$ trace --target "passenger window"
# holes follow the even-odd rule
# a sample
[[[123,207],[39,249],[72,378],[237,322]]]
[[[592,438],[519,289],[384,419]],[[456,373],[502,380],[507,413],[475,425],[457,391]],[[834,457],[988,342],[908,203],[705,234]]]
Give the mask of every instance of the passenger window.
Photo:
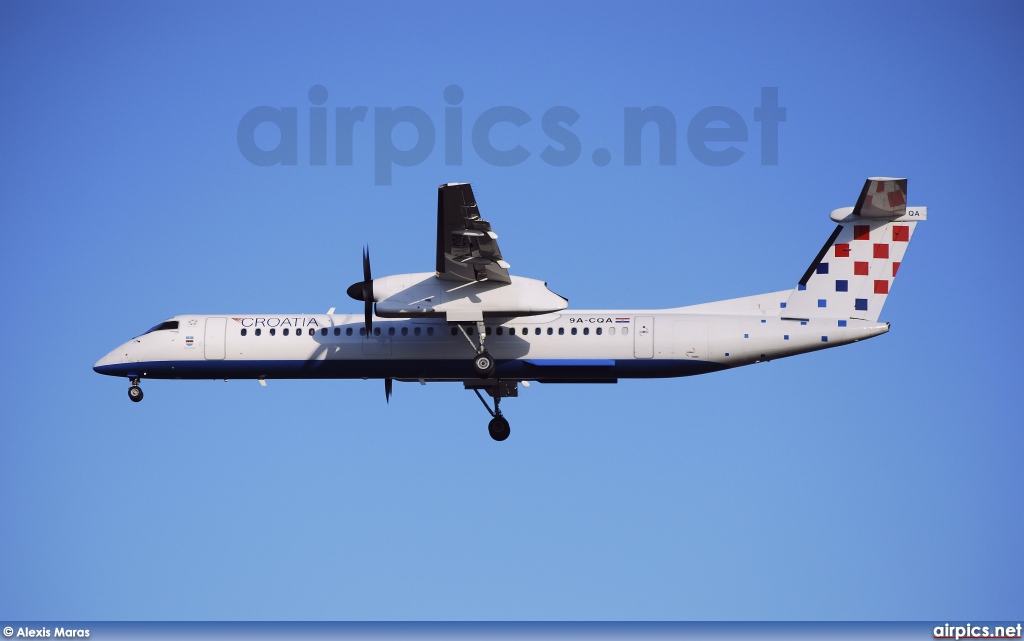
[[[583,334],[585,335],[589,335],[589,327],[585,327],[583,330]]]
[[[246,336],[247,332],[248,331],[244,328],[242,328],[241,331],[241,336]]]
[[[547,335],[553,335],[553,328],[549,327],[548,329],[547,327]]]
[[[395,335],[395,328],[393,327],[389,327],[388,330],[388,335],[391,336]]]
[[[346,328],[346,336],[351,336],[353,333],[353,331],[351,327],[347,327],[349,328]],[[337,328],[336,331],[336,335],[338,331],[338,329]]]
[[[614,326],[609,328],[609,335],[614,336],[616,333],[616,329]]]
[[[269,331],[270,335],[272,336],[276,335],[276,330],[275,328],[271,328]]]
[[[375,336],[380,336],[381,332],[381,330],[378,326],[377,328],[374,328],[373,332]]]
[[[574,327],[571,329],[571,333],[572,335],[576,335],[577,333],[577,329],[578,328]]]
[[[415,327],[414,330],[414,335],[416,336],[420,336],[421,334],[421,328],[419,327]]]
[[[401,331],[401,335],[403,336],[407,336],[408,334],[408,328],[406,327],[402,327]]]
[[[359,330],[359,335],[361,336],[365,336],[366,334],[366,329],[365,327],[361,327]]]
[[[466,333],[469,337],[470,336],[474,335],[474,328],[470,326],[466,328]]]
[[[602,334],[602,328],[598,327],[595,332],[597,336]]]
[[[255,334],[256,336],[260,336],[261,334],[261,330],[260,328],[256,328],[255,330]]]
[[[429,336],[433,336],[434,332],[434,328],[432,327],[428,327],[427,330],[427,335]]]
[[[558,330],[558,335],[564,335],[564,327],[559,327]]]
[[[328,334],[328,329],[326,328],[322,328],[321,331],[321,335],[323,336],[327,336]]]
[[[504,332],[504,328],[500,326],[496,328],[496,334],[500,336],[501,334],[502,336]]]
[[[333,332],[334,336],[340,336],[341,332],[341,328],[335,327]],[[348,329],[349,335],[351,332],[351,328]]]
[[[289,334],[289,330],[288,328],[284,328],[282,331],[282,335],[284,336],[288,336]]]
[[[622,335],[628,335],[629,331],[629,328],[627,327],[623,327],[622,330]]]
[[[541,335],[541,328],[537,327],[536,329],[535,327],[535,335]]]

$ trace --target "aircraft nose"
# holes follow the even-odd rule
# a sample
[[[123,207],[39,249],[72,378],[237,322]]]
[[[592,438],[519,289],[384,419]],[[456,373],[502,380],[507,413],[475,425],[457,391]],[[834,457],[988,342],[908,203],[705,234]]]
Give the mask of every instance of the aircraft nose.
[[[95,372],[108,375],[119,376],[123,374],[121,370],[125,360],[126,352],[126,345],[121,345],[108,353],[97,361],[93,367]]]
[[[103,373],[103,368],[116,363],[119,361],[116,357],[116,350],[110,352],[101,358],[94,364],[93,369],[98,373]]]

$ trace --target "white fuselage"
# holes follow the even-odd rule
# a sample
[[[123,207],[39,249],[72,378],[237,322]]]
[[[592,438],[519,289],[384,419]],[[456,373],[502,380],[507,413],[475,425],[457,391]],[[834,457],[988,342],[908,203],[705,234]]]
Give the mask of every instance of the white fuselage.
[[[485,319],[485,346],[498,365],[495,377],[509,380],[572,381],[610,381],[615,379],[684,376],[734,367],[850,343],[887,332],[887,323],[850,319],[819,318],[798,319],[782,317],[775,301],[788,295],[788,291],[703,306],[658,310],[566,310],[542,315]],[[151,331],[122,344],[97,362],[94,369],[101,373],[132,378],[392,378],[402,380],[465,380],[475,378],[471,363],[476,348],[459,329],[440,318],[392,319],[373,317],[371,336],[364,336],[364,316],[352,314],[228,314],[222,315],[179,315],[166,322],[178,327]]]

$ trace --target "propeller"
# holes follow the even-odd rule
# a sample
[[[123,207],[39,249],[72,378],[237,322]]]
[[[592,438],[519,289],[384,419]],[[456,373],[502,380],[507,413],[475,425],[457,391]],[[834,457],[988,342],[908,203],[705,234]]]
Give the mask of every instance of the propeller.
[[[392,394],[393,382],[393,378],[384,378],[385,385],[385,389],[386,401],[389,405],[389,399]]]
[[[373,292],[373,281],[371,275],[370,260],[368,246],[363,249],[363,281],[354,283],[347,289],[347,295],[356,300],[364,301],[364,308],[366,335],[368,339],[370,335],[372,324],[371,318],[374,299]]]

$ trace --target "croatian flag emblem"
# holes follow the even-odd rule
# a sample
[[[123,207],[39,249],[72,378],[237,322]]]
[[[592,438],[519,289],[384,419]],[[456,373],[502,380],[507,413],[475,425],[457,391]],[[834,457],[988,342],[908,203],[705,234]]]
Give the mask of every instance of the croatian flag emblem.
[[[192,336],[186,336],[185,343],[186,347],[193,347],[194,345],[194,337]]]
[[[616,323],[628,323],[630,322],[630,318],[626,317],[617,317],[615,320]]]

